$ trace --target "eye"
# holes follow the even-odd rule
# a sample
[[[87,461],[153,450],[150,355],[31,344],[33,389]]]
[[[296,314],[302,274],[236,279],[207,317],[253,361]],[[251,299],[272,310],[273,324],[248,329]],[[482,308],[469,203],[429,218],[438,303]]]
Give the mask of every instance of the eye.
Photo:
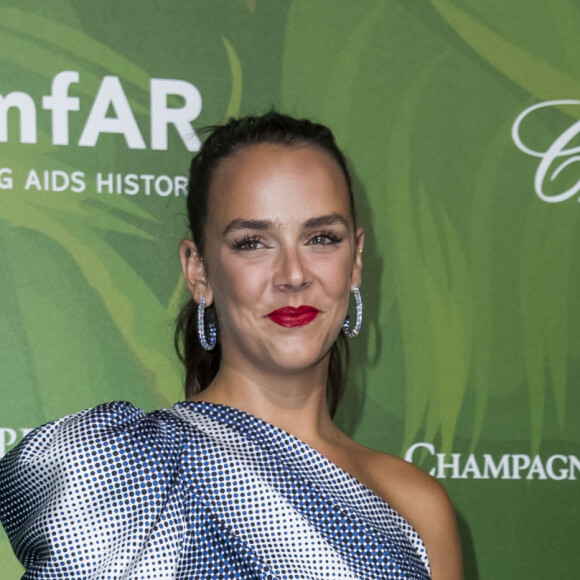
[[[308,242],[309,245],[329,245],[336,244],[342,241],[343,238],[331,232],[320,232],[311,237]]]
[[[245,237],[232,243],[232,249],[239,251],[254,251],[265,247],[263,243],[258,236],[245,236]]]

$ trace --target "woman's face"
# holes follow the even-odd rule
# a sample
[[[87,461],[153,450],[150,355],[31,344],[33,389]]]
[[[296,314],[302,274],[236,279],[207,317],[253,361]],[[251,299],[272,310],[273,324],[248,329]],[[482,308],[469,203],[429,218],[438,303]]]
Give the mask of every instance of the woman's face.
[[[255,367],[267,372],[298,372],[324,361],[342,326],[347,310],[352,284],[360,284],[361,258],[363,239],[362,230],[355,232],[346,182],[339,166],[329,154],[314,146],[292,147],[264,144],[245,148],[223,162],[215,174],[211,187],[205,234],[205,261],[207,272],[206,300],[214,302],[218,317],[223,363],[239,368]]]

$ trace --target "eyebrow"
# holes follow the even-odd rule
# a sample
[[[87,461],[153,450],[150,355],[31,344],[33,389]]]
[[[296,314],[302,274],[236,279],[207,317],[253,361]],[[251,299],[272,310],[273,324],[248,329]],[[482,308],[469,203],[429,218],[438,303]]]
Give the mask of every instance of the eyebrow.
[[[224,230],[223,236],[235,231],[247,229],[254,230],[267,230],[272,228],[273,224],[272,220],[251,219],[250,220],[238,218],[228,224]],[[312,218],[303,223],[303,229],[309,229],[336,224],[338,223],[348,227],[348,221],[341,215],[337,213],[327,215],[313,218]]]
[[[337,224],[341,224],[348,227],[348,222],[342,215],[337,213],[331,214],[310,219],[305,222],[303,227],[307,229],[315,228],[323,226],[327,226]]]
[[[271,220],[263,220],[255,219],[249,220],[238,218],[231,221],[228,225],[224,230],[223,235],[225,235],[238,230],[250,229],[253,230],[266,230],[270,229],[273,223]]]

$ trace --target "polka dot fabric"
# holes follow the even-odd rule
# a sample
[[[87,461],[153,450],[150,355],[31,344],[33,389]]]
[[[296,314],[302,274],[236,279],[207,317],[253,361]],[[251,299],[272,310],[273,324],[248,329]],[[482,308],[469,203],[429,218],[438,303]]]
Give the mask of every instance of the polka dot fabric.
[[[416,532],[399,514],[361,483],[301,441],[262,420],[232,408],[201,402],[180,402],[171,409],[148,414],[127,403],[117,402],[72,415],[35,430],[0,462],[0,517],[17,556],[26,568],[25,579],[133,579],[173,578],[294,580],[303,579],[430,579],[426,550]]]

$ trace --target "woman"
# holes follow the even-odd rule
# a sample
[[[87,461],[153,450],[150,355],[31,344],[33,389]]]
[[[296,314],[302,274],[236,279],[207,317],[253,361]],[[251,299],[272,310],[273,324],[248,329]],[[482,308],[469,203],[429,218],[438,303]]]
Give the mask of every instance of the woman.
[[[179,316],[176,342],[183,345],[188,401],[148,415],[126,403],[111,403],[63,419],[36,430],[4,460],[0,473],[2,490],[0,514],[18,556],[28,570],[26,578],[402,578],[425,579],[444,580],[461,579],[459,547],[452,507],[444,490],[427,474],[402,460],[359,446],[338,430],[331,420],[344,385],[341,340],[358,332],[362,311],[360,292],[364,232],[356,226],[351,184],[345,161],[328,128],[275,113],[235,120],[215,129],[191,164],[188,207],[192,238],[182,241],[179,255],[192,299]],[[358,306],[356,325],[345,321],[351,290]]]

